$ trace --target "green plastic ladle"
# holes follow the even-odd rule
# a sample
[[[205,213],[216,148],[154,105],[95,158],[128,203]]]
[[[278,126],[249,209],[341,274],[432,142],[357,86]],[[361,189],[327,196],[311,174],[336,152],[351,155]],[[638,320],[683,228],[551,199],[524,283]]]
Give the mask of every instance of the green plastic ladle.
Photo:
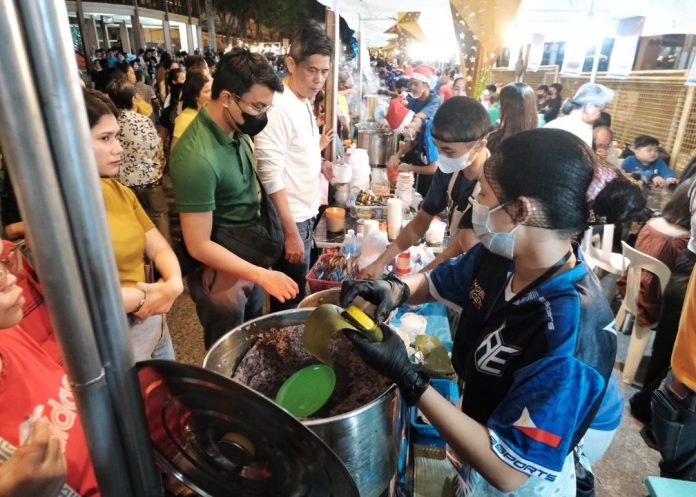
[[[276,396],[275,402],[297,417],[307,417],[319,410],[329,399],[333,393],[336,381],[336,377],[333,369],[323,364],[315,364],[298,370],[283,383]]]

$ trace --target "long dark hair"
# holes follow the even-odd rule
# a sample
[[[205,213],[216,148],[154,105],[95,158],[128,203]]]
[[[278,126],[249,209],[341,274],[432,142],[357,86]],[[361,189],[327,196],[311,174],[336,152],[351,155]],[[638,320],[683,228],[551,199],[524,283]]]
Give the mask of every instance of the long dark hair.
[[[689,178],[678,186],[671,197],[662,210],[661,216],[669,223],[680,226],[688,230],[690,229],[691,221],[689,190],[692,184],[693,178]]]
[[[500,108],[501,128],[491,135],[487,146],[492,153],[500,144],[504,140],[524,130],[535,129],[538,125],[538,118],[536,109],[537,103],[536,96],[533,89],[528,85],[524,83],[515,82],[507,85],[500,91]]]
[[[198,109],[198,104],[197,100],[203,88],[211,79],[205,74],[201,72],[197,72],[192,74],[189,74],[183,86],[182,93],[182,105],[184,109],[189,108],[196,110]]]

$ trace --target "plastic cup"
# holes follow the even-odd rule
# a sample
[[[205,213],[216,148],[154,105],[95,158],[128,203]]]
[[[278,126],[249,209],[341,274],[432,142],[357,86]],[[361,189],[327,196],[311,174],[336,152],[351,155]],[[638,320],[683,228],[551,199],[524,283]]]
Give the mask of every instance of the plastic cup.
[[[429,245],[440,245],[443,243],[446,227],[446,223],[442,221],[433,221],[430,226],[425,235],[426,241]]]

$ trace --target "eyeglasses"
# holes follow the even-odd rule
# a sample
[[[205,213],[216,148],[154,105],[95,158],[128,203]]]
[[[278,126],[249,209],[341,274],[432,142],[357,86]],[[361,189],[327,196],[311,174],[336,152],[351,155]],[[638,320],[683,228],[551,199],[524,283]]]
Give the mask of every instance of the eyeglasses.
[[[0,256],[0,289],[4,290],[7,286],[10,273],[16,276],[21,269],[21,254],[20,249],[23,244],[13,244],[9,246],[5,245],[5,248]]]
[[[239,106],[240,102],[245,104],[249,107],[255,112],[257,117],[259,117],[265,114],[272,108],[273,104],[265,106],[261,106],[249,103],[244,100],[240,97],[234,93],[231,93]]]

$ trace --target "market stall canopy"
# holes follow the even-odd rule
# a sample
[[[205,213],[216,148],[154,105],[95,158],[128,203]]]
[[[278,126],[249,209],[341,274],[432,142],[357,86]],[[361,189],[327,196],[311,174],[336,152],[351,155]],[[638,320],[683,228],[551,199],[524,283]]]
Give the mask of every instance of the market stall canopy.
[[[642,33],[643,37],[664,34],[696,33],[696,19],[693,15],[694,2],[690,0],[522,0],[520,8],[508,31],[514,31],[517,37],[531,38],[534,33],[544,34],[545,41],[567,41],[570,35],[587,36],[584,27],[592,24],[594,32],[603,31],[597,34],[609,37],[614,36],[618,20],[639,16],[646,18]]]
[[[338,0],[338,9],[340,14],[346,21],[350,28],[360,32],[368,46],[383,46],[395,36],[386,32],[398,22],[398,13],[417,12],[421,13],[417,23],[420,29],[431,43],[437,43],[446,38],[451,46],[454,39],[454,31],[452,27],[451,15],[448,0]],[[334,0],[317,0],[322,4],[330,8],[334,8]]]
[[[696,16],[692,16],[693,0],[522,0],[516,16],[503,30],[515,33],[517,37],[529,38],[536,33],[544,34],[546,41],[565,41],[570,33],[585,35],[579,27],[587,23],[589,13],[593,11],[592,22],[606,25],[606,36],[612,36],[614,26],[618,20],[636,16],[646,17],[642,35],[647,36],[663,34],[696,33]],[[369,46],[381,46],[387,43],[392,36],[384,32],[397,22],[397,12],[422,12],[418,22],[426,37],[454,37],[454,32],[449,30],[452,21],[449,0],[338,0],[338,9],[350,27],[361,31]],[[318,0],[321,4],[333,8],[335,0]],[[479,2],[485,6],[486,1]]]

